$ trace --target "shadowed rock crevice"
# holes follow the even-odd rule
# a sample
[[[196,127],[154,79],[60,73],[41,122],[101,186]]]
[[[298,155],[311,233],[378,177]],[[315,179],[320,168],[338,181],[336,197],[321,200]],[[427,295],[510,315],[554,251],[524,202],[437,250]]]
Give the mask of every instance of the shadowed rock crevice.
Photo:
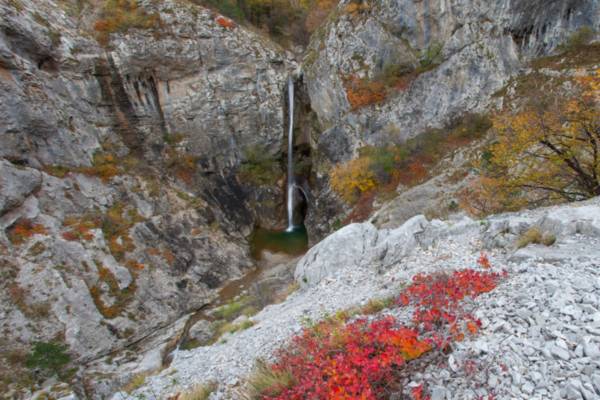
[[[112,55],[107,54],[106,58],[101,57],[97,59],[95,70],[95,75],[99,84],[104,102],[112,110],[113,126],[115,130],[121,137],[123,142],[135,156],[143,156],[144,137],[138,129],[139,119],[136,114],[125,89],[123,81],[115,65]]]

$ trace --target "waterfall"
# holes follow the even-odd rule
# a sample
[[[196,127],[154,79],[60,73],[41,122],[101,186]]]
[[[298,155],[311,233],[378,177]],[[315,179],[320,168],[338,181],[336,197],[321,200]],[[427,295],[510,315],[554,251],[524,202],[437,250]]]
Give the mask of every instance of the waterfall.
[[[294,204],[294,191],[295,187],[293,165],[293,143],[294,113],[294,83],[291,75],[288,79],[289,124],[288,139],[288,155],[287,178],[287,204],[288,224],[287,231],[290,232],[294,230],[293,210]]]

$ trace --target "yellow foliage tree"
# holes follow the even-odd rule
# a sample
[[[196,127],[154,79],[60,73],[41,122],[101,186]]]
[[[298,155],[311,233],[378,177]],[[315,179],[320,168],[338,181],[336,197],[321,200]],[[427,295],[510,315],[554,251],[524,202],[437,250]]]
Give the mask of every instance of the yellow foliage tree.
[[[543,99],[529,105],[517,114],[505,113],[495,118],[494,127],[498,135],[497,141],[491,148],[491,170],[501,188],[507,191],[524,190],[533,202],[543,203],[563,200],[574,201],[600,195],[600,69],[593,75],[575,81],[578,90],[570,96],[559,96],[548,99]]]
[[[527,203],[525,198],[521,196],[519,191],[502,184],[502,180],[485,176],[481,176],[473,180],[462,190],[458,194],[460,207],[468,213],[476,216],[481,217],[491,214],[514,210],[524,207]]]
[[[354,203],[360,194],[371,190],[376,187],[377,181],[375,174],[371,169],[371,163],[370,159],[361,157],[340,165],[336,165],[333,169],[331,175],[331,185],[335,192],[339,194],[347,203]]]
[[[335,7],[339,2],[336,0],[302,0],[301,4],[304,9],[309,10],[305,22],[305,26],[308,32],[311,33],[315,31],[325,20],[329,14]]]

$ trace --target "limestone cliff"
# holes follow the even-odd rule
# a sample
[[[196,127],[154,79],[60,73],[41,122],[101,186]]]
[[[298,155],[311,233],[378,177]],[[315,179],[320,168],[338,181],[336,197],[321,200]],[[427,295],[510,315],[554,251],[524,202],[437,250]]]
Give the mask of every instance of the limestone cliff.
[[[25,352],[32,341],[57,341],[66,343],[73,359],[83,363],[133,343],[207,303],[223,283],[244,273],[252,264],[246,239],[255,224],[274,225],[283,220],[283,171],[284,93],[289,69],[294,66],[281,49],[241,26],[221,26],[218,14],[193,4],[171,1],[145,3],[144,12],[160,17],[160,27],[153,30],[134,29],[110,35],[110,40],[101,47],[87,25],[94,9],[88,4],[78,15],[65,2],[22,0],[0,2],[0,255],[2,267],[0,322],[4,338],[0,345],[2,354]],[[265,182],[243,173],[245,164],[253,162],[253,151],[269,161],[275,179]],[[4,359],[3,381],[18,383],[18,372]]]
[[[383,1],[342,1],[327,23],[313,37],[304,60],[305,81],[312,106],[323,128],[312,139],[318,198],[309,212],[310,225],[314,237],[320,237],[346,209],[331,193],[327,176],[331,165],[356,157],[359,148],[366,145],[382,146],[391,143],[399,143],[423,133],[427,128],[440,128],[468,113],[484,113],[499,101],[493,95],[505,86],[511,77],[522,72],[529,60],[552,52],[580,27],[600,28],[600,3],[595,0],[573,1],[530,1],[510,0],[488,1],[438,0],[429,1],[389,0]],[[329,209],[329,216],[316,211],[323,205]]]

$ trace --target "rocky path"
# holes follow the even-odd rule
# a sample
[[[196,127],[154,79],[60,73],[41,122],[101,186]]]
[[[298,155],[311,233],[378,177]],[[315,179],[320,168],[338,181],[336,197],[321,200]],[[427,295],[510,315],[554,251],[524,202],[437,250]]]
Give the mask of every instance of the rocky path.
[[[457,343],[449,356],[411,377],[411,387],[424,383],[433,400],[454,399],[600,399],[600,198],[589,202],[516,214],[506,214],[479,221],[467,219],[446,222],[430,221],[418,216],[394,230],[378,230],[369,223],[351,225],[337,232],[313,248],[298,264],[296,276],[302,287],[281,304],[269,306],[253,318],[257,325],[227,337],[219,344],[178,353],[170,368],[147,380],[145,386],[129,396],[119,392],[114,398],[162,398],[196,384],[214,381],[220,385],[212,399],[237,399],[236,389],[251,370],[257,358],[267,358],[291,336],[301,330],[303,321],[319,319],[338,310],[365,303],[370,299],[396,294],[415,274],[477,267],[477,260],[483,250],[489,256],[493,270],[507,270],[508,276],[499,287],[475,300],[474,315],[482,321],[481,330],[475,338]],[[532,227],[557,239],[551,247],[533,243],[517,251],[514,244]]]

